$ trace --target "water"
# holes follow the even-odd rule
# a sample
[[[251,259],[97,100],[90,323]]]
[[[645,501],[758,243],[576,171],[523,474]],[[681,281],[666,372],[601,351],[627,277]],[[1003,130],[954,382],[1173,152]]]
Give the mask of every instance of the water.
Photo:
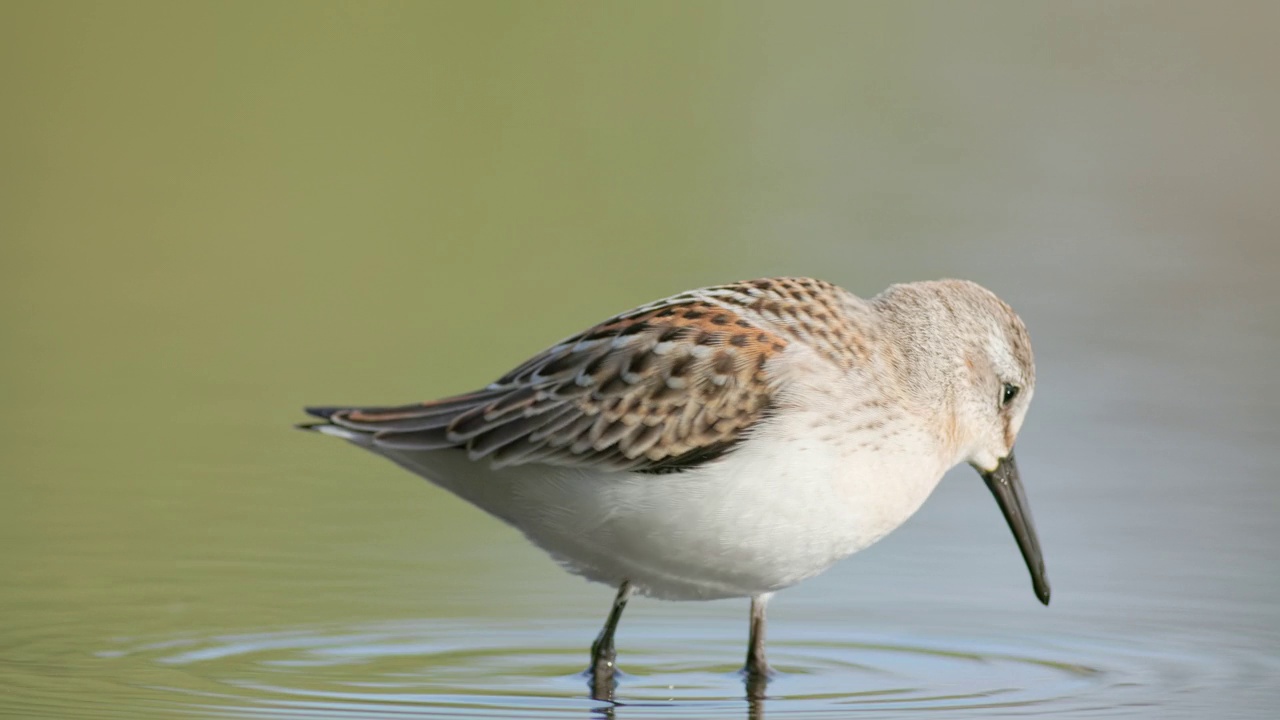
[[[1280,699],[1280,380],[1280,295],[1274,280],[1280,259],[1280,94],[1274,86],[1276,7],[1242,2],[1223,10],[1171,3],[592,6],[123,4],[92,6],[11,3],[0,8],[0,184],[0,701],[0,716],[29,718],[562,717],[988,717],[1269,718]],[[867,295],[894,281],[960,275],[993,287],[1027,319],[1038,355],[1038,393],[1017,449],[1055,593],[1050,608],[1039,606],[1000,514],[972,470],[955,470],[915,518],[880,544],[776,598],[770,608],[770,659],[780,671],[764,701],[747,702],[737,670],[745,653],[747,604],[631,602],[618,633],[621,682],[615,704],[588,699],[582,670],[612,593],[564,574],[507,528],[384,462],[289,427],[304,403],[405,401],[478,387],[542,346],[614,311],[694,285],[787,272],[819,275]]]

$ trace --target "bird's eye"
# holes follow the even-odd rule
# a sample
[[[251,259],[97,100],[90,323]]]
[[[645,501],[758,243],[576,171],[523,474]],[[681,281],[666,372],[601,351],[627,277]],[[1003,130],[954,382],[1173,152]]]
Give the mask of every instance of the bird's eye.
[[[1008,406],[1018,395],[1021,388],[1015,385],[1004,383],[1002,391],[1001,406]]]

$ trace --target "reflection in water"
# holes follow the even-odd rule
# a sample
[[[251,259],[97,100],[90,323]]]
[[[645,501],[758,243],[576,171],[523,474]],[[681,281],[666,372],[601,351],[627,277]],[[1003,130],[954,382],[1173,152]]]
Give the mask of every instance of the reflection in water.
[[[1023,644],[973,649],[982,643],[960,640],[954,647],[903,644],[895,638],[846,637],[809,627],[813,639],[783,635],[775,643],[775,665],[780,669],[764,699],[747,699],[739,671],[715,665],[715,659],[736,648],[732,638],[684,626],[664,628],[629,653],[616,700],[602,704],[589,698],[578,646],[545,644],[552,638],[572,638],[577,627],[546,625],[537,630],[517,625],[431,622],[355,628],[334,627],[123,645],[101,654],[124,684],[166,685],[174,701],[250,717],[290,717],[311,711],[330,717],[424,713],[433,709],[472,716],[506,712],[523,716],[556,716],[586,710],[609,718],[773,716],[838,717],[851,712],[970,711],[1050,705],[1058,712],[1123,702],[1136,689],[1143,694],[1205,664],[1234,662],[1229,658],[1184,658],[1164,668],[1181,650],[1160,648],[1158,661],[1115,647]],[[669,648],[677,640],[703,654],[674,661]],[[1082,658],[1105,658],[1105,668],[1081,664]]]

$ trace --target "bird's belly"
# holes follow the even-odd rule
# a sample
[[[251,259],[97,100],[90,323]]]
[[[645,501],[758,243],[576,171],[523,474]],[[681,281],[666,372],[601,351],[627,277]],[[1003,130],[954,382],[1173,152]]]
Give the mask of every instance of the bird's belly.
[[[822,572],[839,560],[870,545],[900,525],[916,511],[939,481],[942,471],[916,457],[872,453],[862,457],[819,444],[797,446],[785,439],[757,438],[719,462],[689,472],[667,475],[630,474],[611,483],[608,491],[599,496],[601,523],[588,535],[593,548],[600,548],[610,558],[600,564],[613,573],[623,564],[627,577],[649,594],[670,599],[705,599],[754,595],[779,590]]]
[[[792,483],[756,474],[725,475],[709,471],[704,473],[663,476],[631,475],[609,491],[611,515],[590,534],[590,543],[607,553],[606,567],[637,584],[646,594],[673,599],[706,599],[755,595],[782,589],[816,574],[863,546],[853,516],[832,492],[828,483]]]
[[[825,570],[840,559],[871,544],[911,516],[939,479],[926,477],[909,462],[895,467],[883,454],[859,459],[815,445],[800,452],[757,439],[717,462],[684,472],[667,474],[607,473],[541,466],[491,470],[466,461],[461,453],[434,454],[423,475],[513,525],[573,572],[614,586],[627,579],[642,593],[668,599],[709,599],[755,595],[782,589]]]

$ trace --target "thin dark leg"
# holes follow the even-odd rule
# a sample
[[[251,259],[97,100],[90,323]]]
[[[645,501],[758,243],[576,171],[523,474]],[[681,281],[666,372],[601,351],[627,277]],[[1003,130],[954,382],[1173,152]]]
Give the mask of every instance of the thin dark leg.
[[[589,670],[593,700],[611,700],[616,683],[614,678],[616,654],[614,636],[618,624],[632,591],[629,581],[622,581],[605,624],[591,647],[591,664]]]
[[[749,645],[744,671],[748,696],[752,698],[759,698],[763,696],[771,671],[765,657],[765,628],[766,622],[765,609],[771,593],[752,597],[750,616]]]

